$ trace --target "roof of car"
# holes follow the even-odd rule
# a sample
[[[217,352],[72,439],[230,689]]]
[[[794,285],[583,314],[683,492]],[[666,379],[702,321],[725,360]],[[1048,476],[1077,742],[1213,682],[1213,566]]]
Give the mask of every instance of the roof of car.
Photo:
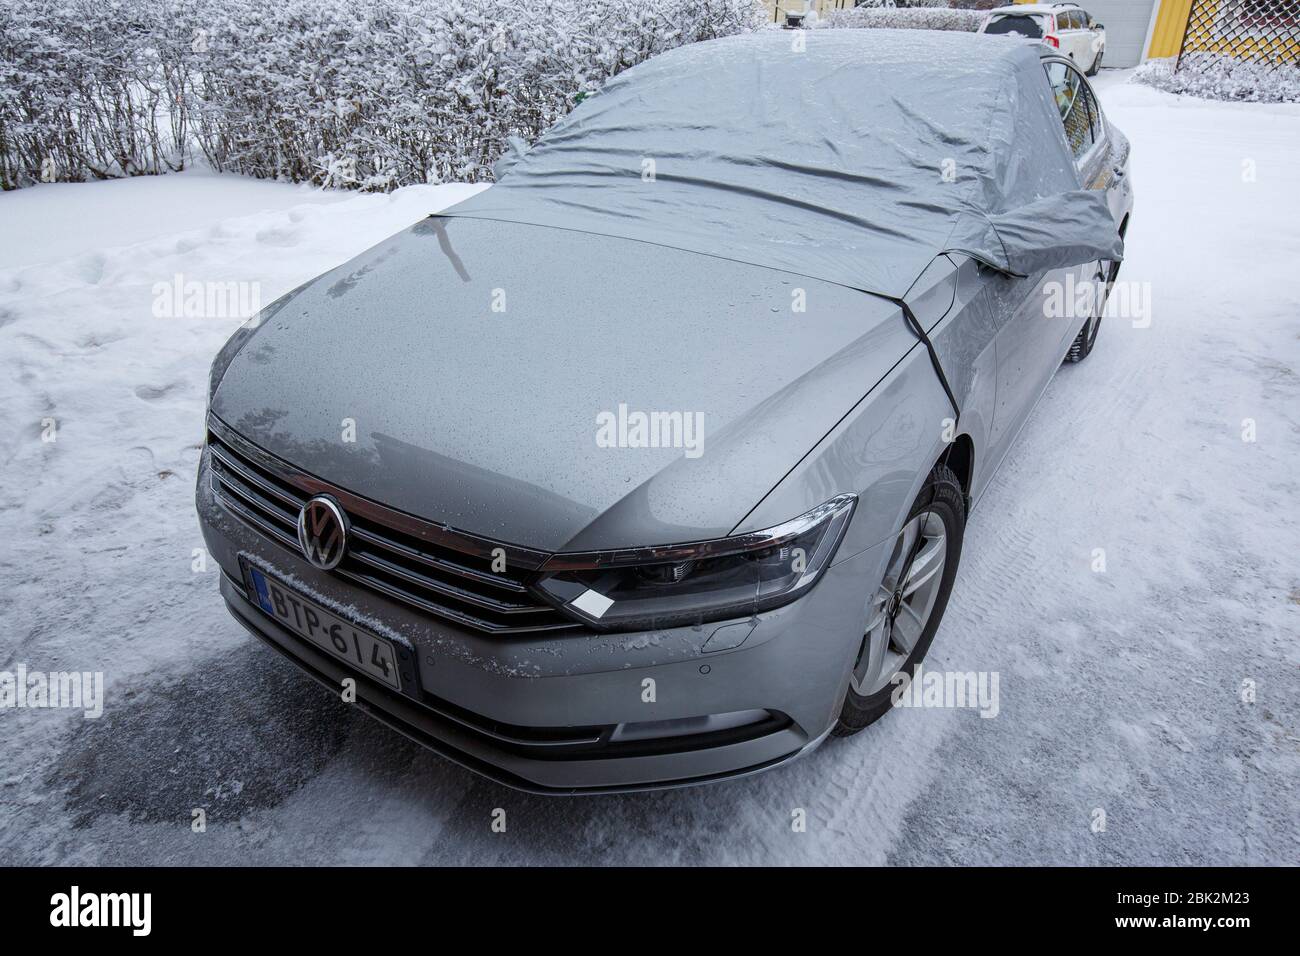
[[[645,241],[775,268],[882,295],[901,297],[938,253],[961,251],[1008,273],[1027,274],[1043,240],[1017,212],[1042,198],[1081,191],[1056,104],[1040,64],[1044,44],[998,36],[925,30],[816,30],[795,38],[788,31],[768,30],[680,46],[625,71],[498,170],[497,185],[442,213],[558,227]],[[1090,224],[1110,215],[1102,199],[1097,216],[1084,210],[1075,221]]]
[[[1066,9],[1079,9],[1079,3],[1041,3],[1039,4],[1020,4],[1003,6],[990,10],[989,14],[1050,14]]]

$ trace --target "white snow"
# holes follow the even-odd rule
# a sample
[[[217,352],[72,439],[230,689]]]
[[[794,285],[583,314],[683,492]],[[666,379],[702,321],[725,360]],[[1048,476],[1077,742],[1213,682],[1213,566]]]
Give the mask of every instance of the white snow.
[[[249,178],[191,170],[170,175],[109,180],[95,184],[94,202],[86,202],[86,183],[44,183],[4,194],[0,212],[5,227],[0,232],[0,266],[7,269],[41,262],[54,261],[111,247],[131,245],[154,237],[173,235],[180,231],[210,226],[222,220],[250,215],[265,210],[285,210],[297,205],[338,202],[348,194]]]
[[[1230,56],[1194,52],[1183,59],[1181,67],[1177,68],[1177,58],[1157,59],[1144,63],[1134,72],[1134,79],[1161,90],[1211,99],[1295,103],[1300,102],[1300,67],[1238,59]]]
[[[1136,207],[1122,279],[1150,282],[1154,306],[1150,328],[1108,318],[1092,357],[1061,371],[970,522],[955,593],[926,668],[999,673],[999,715],[912,707],[780,771],[704,789],[562,801],[508,792],[424,752],[333,698],[247,637],[221,606],[214,569],[191,570],[199,538],[192,502],[209,362],[234,321],[154,318],[150,288],[173,277],[260,283],[264,303],[477,187],[408,187],[389,196],[319,194],[280,184],[191,175],[39,188],[0,196],[0,669],[105,671],[107,708],[98,722],[64,711],[0,711],[0,859],[17,863],[809,863],[814,862],[1293,863],[1300,849],[1297,736],[1300,599],[1297,438],[1300,434],[1299,205],[1292,169],[1300,148],[1300,106],[1205,102],[1175,97],[1103,74],[1103,106],[1132,139]],[[493,808],[508,810],[507,833],[490,833]],[[191,810],[207,808],[207,833],[191,832]],[[806,810],[807,832],[792,832],[794,810]],[[1091,570],[1096,548],[1106,550],[1106,573]],[[53,419],[58,439],[42,442],[43,419]],[[1257,441],[1242,441],[1244,420],[1254,420]],[[1256,702],[1241,701],[1244,681],[1254,681]]]

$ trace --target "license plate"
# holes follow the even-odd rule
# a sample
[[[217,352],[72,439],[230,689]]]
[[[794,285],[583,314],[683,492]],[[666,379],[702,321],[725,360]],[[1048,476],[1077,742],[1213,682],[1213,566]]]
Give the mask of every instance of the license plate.
[[[256,601],[263,610],[287,629],[333,655],[348,662],[355,668],[395,689],[401,689],[394,649],[391,642],[360,629],[314,602],[303,597],[273,578],[250,566],[248,572],[254,588]]]

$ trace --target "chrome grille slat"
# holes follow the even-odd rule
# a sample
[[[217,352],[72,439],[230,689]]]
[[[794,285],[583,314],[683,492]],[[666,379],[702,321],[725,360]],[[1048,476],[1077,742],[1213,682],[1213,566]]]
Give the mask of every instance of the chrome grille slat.
[[[373,576],[341,566],[336,572],[342,576],[374,590],[439,616],[445,617],[474,628],[498,634],[548,631],[574,628],[572,623],[515,626],[494,624],[468,613],[456,611],[421,597]]]
[[[579,625],[546,604],[534,600],[528,586],[515,575],[498,575],[469,566],[461,560],[487,560],[480,554],[459,554],[443,545],[425,544],[417,539],[399,540],[398,533],[373,520],[349,514],[354,542],[341,566],[331,572],[375,592],[438,617],[490,634],[532,633],[578,629]],[[215,431],[209,435],[213,490],[232,513],[295,555],[301,555],[297,535],[298,512],[315,492],[303,478],[286,467],[284,475],[276,474],[275,461],[252,447],[245,455]]]
[[[222,488],[234,493],[247,504],[257,509],[265,517],[276,519],[289,527],[290,539],[296,541],[296,531],[297,521],[296,516],[238,480],[232,478],[230,474],[218,474],[217,479]]]
[[[502,614],[516,614],[548,610],[550,606],[539,604],[522,604],[484,597],[444,583],[433,578],[410,571],[380,557],[360,549],[349,549],[349,556],[362,563],[396,577],[406,582],[444,596],[451,597],[480,608],[495,611]]]
[[[297,542],[280,529],[237,499],[228,496],[224,496],[225,505],[246,521],[287,548],[294,550],[297,546]]]
[[[270,481],[263,478],[255,472],[235,462],[221,446],[213,444],[211,448],[212,454],[222,468],[236,475],[265,494],[277,498],[295,512],[302,507],[306,499],[292,494]]]
[[[496,588],[522,594],[527,594],[527,588],[514,580],[475,570],[440,558],[425,554],[407,546],[378,534],[367,528],[354,527],[355,536],[369,544],[393,552],[402,557]]]

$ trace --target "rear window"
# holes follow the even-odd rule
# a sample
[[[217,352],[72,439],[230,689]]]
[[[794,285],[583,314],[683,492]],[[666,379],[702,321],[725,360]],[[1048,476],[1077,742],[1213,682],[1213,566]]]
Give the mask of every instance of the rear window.
[[[1016,35],[1033,39],[1039,39],[1044,36],[1047,28],[1047,15],[1002,14],[993,16],[982,31],[987,34]]]

